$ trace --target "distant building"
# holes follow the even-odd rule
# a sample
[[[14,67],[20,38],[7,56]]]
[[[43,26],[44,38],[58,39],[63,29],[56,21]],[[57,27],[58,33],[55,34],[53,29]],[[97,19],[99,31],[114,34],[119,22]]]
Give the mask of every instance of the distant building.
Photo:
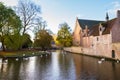
[[[54,48],[59,48],[58,43],[59,42],[55,39],[57,39],[57,35],[53,34],[52,37],[53,37],[53,41],[51,42],[51,46]]]
[[[118,9],[117,14],[117,18],[116,18],[109,20],[109,17],[107,13],[106,16],[106,21],[102,21],[90,20],[76,19],[76,23],[75,28],[73,34],[73,45],[76,46],[80,46],[86,49],[90,54],[99,55],[103,55],[108,57],[119,58],[120,58],[120,12]]]

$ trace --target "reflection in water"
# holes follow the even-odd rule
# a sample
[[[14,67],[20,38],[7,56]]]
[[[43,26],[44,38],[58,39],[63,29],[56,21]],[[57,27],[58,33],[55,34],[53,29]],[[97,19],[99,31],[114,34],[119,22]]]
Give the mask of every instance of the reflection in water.
[[[120,64],[114,63],[116,62],[105,61],[101,64],[99,64],[97,63],[98,59],[90,57],[83,56],[79,56],[75,54],[73,54],[75,65],[76,63],[76,69],[75,67],[77,76],[78,79],[87,80],[85,79],[89,80],[87,79],[94,80],[119,80],[120,78],[118,75],[119,75],[120,71]]]
[[[119,74],[120,72],[120,62],[119,64],[114,62],[108,61],[104,61],[103,63],[99,64],[98,63],[99,59],[85,56],[77,55],[79,54],[62,53],[59,51],[55,51],[57,52],[52,52],[52,54],[50,55],[41,55],[44,57],[39,56],[35,57],[31,57],[28,59],[19,59],[16,61],[17,60],[13,58],[8,59],[8,63],[5,64],[0,62],[0,80],[119,80],[120,78]]]
[[[58,73],[60,72],[59,67],[60,67],[59,64],[59,53],[60,55],[59,51],[57,55],[55,52],[52,53],[56,55],[52,55],[52,61],[51,70],[53,70],[52,73],[51,73],[54,78],[54,79],[58,80],[57,77],[58,79],[60,74]]]
[[[29,80],[33,78],[29,77],[32,75],[33,77],[35,73],[35,68],[36,64],[35,66],[36,62],[36,57],[31,57],[29,63],[28,61],[27,68],[28,76]]]

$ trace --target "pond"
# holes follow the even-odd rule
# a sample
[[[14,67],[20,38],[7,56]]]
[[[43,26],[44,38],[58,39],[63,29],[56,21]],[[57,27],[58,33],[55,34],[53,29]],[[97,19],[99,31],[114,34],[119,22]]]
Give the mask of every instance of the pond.
[[[120,75],[119,77],[120,71],[120,63],[110,61],[106,61],[106,60],[101,63],[99,63],[99,59],[97,58],[96,58],[85,56],[80,55],[76,54],[66,53],[68,52],[55,51],[48,55],[43,55],[26,58],[22,58],[18,59],[14,58],[8,58],[6,62],[2,63],[0,58],[0,80],[120,80]]]

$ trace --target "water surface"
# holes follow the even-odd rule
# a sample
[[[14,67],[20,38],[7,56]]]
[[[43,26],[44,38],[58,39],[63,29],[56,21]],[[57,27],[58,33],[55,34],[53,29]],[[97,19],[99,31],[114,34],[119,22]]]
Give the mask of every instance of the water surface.
[[[26,58],[21,58],[17,60],[16,58],[9,58],[7,63],[2,63],[0,60],[0,80],[120,80],[120,63],[113,62],[109,61],[104,61],[104,62],[100,64],[98,63],[99,59],[91,57],[79,55],[78,54],[64,53],[60,51],[56,51],[54,52],[50,55],[39,56]]]

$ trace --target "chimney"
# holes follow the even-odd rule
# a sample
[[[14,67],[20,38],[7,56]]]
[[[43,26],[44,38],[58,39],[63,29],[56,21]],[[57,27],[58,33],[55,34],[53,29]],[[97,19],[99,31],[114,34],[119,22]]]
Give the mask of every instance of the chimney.
[[[118,10],[117,13],[117,18],[119,18],[120,20],[120,10]]]

